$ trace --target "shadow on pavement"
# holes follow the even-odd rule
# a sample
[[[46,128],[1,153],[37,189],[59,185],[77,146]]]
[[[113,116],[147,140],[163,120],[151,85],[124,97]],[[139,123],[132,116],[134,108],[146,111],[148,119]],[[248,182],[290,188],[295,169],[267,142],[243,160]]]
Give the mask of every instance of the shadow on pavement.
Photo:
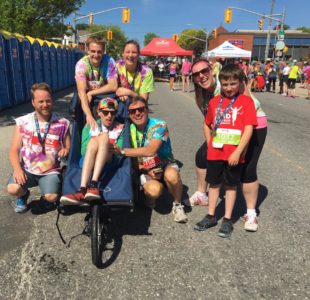
[[[244,198],[240,189],[238,188],[237,192],[237,196],[235,206],[233,212],[232,218],[236,223],[240,217],[243,217],[246,212],[246,206]],[[264,202],[267,197],[268,193],[268,190],[266,186],[260,184],[259,186],[259,190],[257,202],[256,207],[257,214],[259,217],[260,212],[259,208],[263,202]],[[224,218],[225,210],[225,201],[224,194],[225,196],[225,191],[221,189],[220,196],[221,200],[222,199],[216,208],[216,213],[215,213],[217,220],[220,220],[223,216]]]

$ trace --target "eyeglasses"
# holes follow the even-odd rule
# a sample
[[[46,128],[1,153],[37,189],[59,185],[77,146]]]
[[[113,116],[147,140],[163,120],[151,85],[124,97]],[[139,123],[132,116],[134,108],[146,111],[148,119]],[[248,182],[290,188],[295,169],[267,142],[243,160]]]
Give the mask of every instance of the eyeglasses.
[[[116,111],[112,111],[100,110],[100,113],[101,111],[104,116],[109,116],[107,115],[111,114],[111,116],[115,116],[117,112]]]
[[[197,78],[200,74],[204,75],[204,76],[209,74],[210,73],[210,69],[211,68],[208,67],[204,68],[199,71],[192,73],[192,77],[195,78]]]
[[[145,106],[141,107],[140,107],[132,109],[128,109],[128,113],[130,114],[134,114],[138,111],[140,113],[141,113],[145,112],[146,108]]]

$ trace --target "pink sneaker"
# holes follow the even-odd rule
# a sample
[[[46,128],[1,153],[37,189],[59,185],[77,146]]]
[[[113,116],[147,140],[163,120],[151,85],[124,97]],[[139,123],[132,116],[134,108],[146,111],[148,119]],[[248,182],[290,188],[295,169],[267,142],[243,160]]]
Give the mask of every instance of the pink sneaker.
[[[197,206],[195,205],[204,206],[208,206],[208,197],[207,195],[202,193],[198,191],[196,191],[189,199],[191,206]]]
[[[244,217],[245,225],[244,223],[244,228],[246,231],[255,232],[257,231],[258,227],[258,222],[257,217],[252,215],[247,215],[247,213]]]

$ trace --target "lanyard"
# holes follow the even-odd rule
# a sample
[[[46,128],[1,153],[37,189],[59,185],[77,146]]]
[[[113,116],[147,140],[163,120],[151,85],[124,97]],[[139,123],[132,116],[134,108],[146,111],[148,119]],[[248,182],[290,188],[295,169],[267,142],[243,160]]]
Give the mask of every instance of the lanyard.
[[[50,122],[51,116],[48,122],[46,124],[43,139],[40,132],[40,130],[39,123],[36,114],[34,114],[34,118],[35,122],[36,130],[39,142],[42,148],[42,153],[45,154],[45,143],[46,139],[50,126]]]
[[[138,131],[136,128],[136,136],[137,148],[144,147],[146,137],[148,129],[149,121],[148,119],[148,122],[143,132],[143,134],[141,142],[140,141],[138,137],[138,136],[137,130]]]
[[[96,79],[94,75],[93,68],[92,64],[91,63],[89,59],[89,63],[91,70],[91,77],[92,75],[91,80],[93,81],[97,80]],[[101,76],[100,69],[101,71],[102,62],[101,60],[99,67],[98,76],[98,80],[96,81],[99,81]]]
[[[126,70],[126,78],[129,85],[130,86],[130,90],[135,91],[135,80],[138,72],[135,70],[134,76],[132,81],[133,82],[129,83],[128,74],[127,67]]]
[[[237,99],[238,97],[238,95],[234,97],[230,102],[221,115],[220,116],[220,111],[223,101],[224,97],[222,96],[218,105],[216,113],[216,122],[212,132],[213,137],[214,136],[216,136],[216,131],[219,126],[223,120],[224,118],[224,117],[229,110]]]

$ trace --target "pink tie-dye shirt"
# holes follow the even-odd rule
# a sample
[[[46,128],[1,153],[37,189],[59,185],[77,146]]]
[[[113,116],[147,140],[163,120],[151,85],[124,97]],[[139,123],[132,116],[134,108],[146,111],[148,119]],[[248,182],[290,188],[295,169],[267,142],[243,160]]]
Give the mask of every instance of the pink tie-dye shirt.
[[[53,113],[50,121],[50,125],[45,142],[45,153],[42,153],[42,147],[38,138],[34,117],[35,112],[22,116],[15,120],[22,137],[22,146],[20,151],[20,155],[22,159],[22,164],[24,169],[33,174],[42,175],[60,172],[60,163],[58,160],[58,151],[64,146],[64,140],[70,124],[68,120]],[[47,122],[39,122],[40,132],[42,138],[43,138]]]

